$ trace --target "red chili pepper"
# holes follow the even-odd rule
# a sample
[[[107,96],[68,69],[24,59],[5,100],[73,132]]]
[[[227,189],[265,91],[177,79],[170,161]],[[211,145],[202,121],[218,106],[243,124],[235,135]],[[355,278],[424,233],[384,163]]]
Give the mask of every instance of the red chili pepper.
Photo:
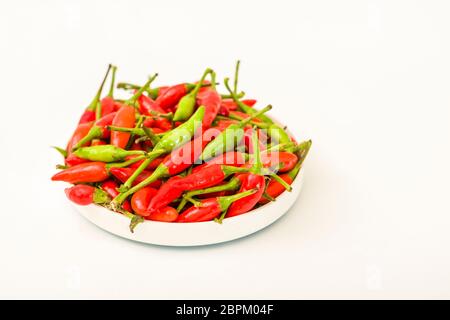
[[[237,111],[230,111],[230,113],[229,114],[239,118],[242,119],[246,119],[252,116],[243,112]],[[263,121],[257,118],[254,118],[252,121],[256,123],[262,123]]]
[[[129,105],[125,105],[119,109],[116,114],[112,122],[112,125],[115,126],[129,128],[134,128],[136,119],[135,116],[135,108]],[[111,144],[118,147],[124,149],[127,145],[130,138],[131,134],[126,132],[113,131],[111,134]]]
[[[116,103],[114,99],[108,95],[101,100],[101,113],[102,117],[109,114],[113,112],[115,112],[116,107]]]
[[[83,163],[89,162],[89,160],[83,159],[78,157],[73,154],[69,154],[65,160],[65,164],[70,167]]]
[[[135,168],[121,168],[113,167],[111,168],[110,169],[110,173],[121,182],[124,183],[129,179],[136,170]],[[143,171],[134,181],[132,185],[137,185],[151,175],[154,172],[148,171]],[[159,188],[161,185],[161,180],[157,180],[152,183],[148,186],[155,188]]]
[[[210,198],[201,201],[198,207],[194,206],[188,209],[181,214],[179,216],[176,222],[199,222],[210,221],[218,217],[221,213],[226,211],[232,204],[241,199],[251,196],[256,190],[249,190],[249,191],[230,196]]]
[[[113,199],[119,194],[118,187],[119,187],[117,183],[113,180],[107,180],[101,184],[101,188],[109,195],[111,199]],[[129,212],[133,212],[133,210],[128,200],[125,200],[122,205],[123,209]]]
[[[217,91],[212,88],[206,88],[208,89],[197,95],[197,101],[198,105],[202,105],[205,106],[205,114],[202,123],[204,129],[210,127],[212,123],[215,119],[219,111],[220,107],[221,98]]]
[[[145,187],[134,193],[131,199],[131,205],[135,213],[142,216],[146,216],[147,214],[146,210],[151,200],[155,195],[157,192],[157,190],[151,187]]]
[[[78,125],[75,131],[69,141],[67,145],[66,150],[68,154],[71,154],[73,147],[82,139],[88,134],[90,130],[93,125],[93,122],[89,122],[87,123],[83,123]],[[88,145],[88,142],[86,145],[82,145],[84,146]]]
[[[150,163],[145,170],[153,170],[157,168],[162,162],[165,157],[164,156],[162,157],[157,158]],[[130,165],[129,168],[133,168],[135,169],[139,168],[141,164],[146,160],[144,159],[145,160],[141,160]],[[132,156],[127,156],[125,160],[127,161],[132,159],[138,157],[138,155],[130,155]]]
[[[158,112],[161,113],[165,113],[166,111],[159,106],[153,99],[145,95],[141,95],[138,99],[139,107],[140,112],[145,115],[152,115],[152,111]]]
[[[217,122],[217,124],[214,128],[220,131],[224,131],[226,129],[231,125],[234,124],[236,124],[240,121],[234,120],[228,120],[222,119]]]
[[[223,99],[221,103],[221,107],[229,111],[239,110],[238,109],[238,107],[236,103],[233,99]],[[245,100],[241,100],[241,102],[250,107],[252,107],[256,104],[257,100],[251,99],[243,99]]]
[[[258,202],[261,198],[264,192],[265,186],[265,180],[264,176],[251,173],[239,175],[241,181],[241,186],[239,192],[256,189],[256,192],[237,201],[232,204],[227,213],[226,217],[233,217],[247,212],[251,210]]]
[[[108,196],[104,191],[89,185],[78,184],[70,188],[65,188],[65,192],[68,198],[75,203],[82,205],[88,205],[94,203],[99,204],[108,202],[110,200]]]
[[[159,117],[159,118],[154,119],[154,123],[152,127],[155,127],[161,129],[163,133],[172,129],[172,125],[170,121],[166,118]]]
[[[178,216],[179,216],[177,211],[173,208],[168,206],[152,213],[150,216],[145,217],[145,219],[150,220],[164,222],[173,222],[177,220]]]
[[[184,178],[177,176],[171,178],[165,183],[161,187],[157,192],[152,198],[149,203],[144,214],[140,214],[144,216],[149,216],[154,212],[165,207],[171,203],[171,202],[180,197],[184,190],[182,185],[178,183]]]
[[[109,176],[107,171],[106,164],[102,162],[89,162],[85,163],[82,163],[64,170],[54,175],[50,180],[57,181],[63,181],[74,184],[78,183],[87,182],[100,182],[106,180]]]
[[[114,111],[113,113],[108,114],[96,121],[94,125],[90,128],[89,132],[72,147],[72,151],[86,145],[94,139],[98,139],[101,138],[106,139],[110,137],[110,131],[107,127],[112,124],[113,120],[116,114]]]
[[[192,173],[195,173],[203,169],[208,166],[216,164],[222,165],[226,165],[239,167],[245,164],[246,158],[244,154],[240,152],[231,151],[220,155],[210,160],[205,163],[194,168],[193,167]]]
[[[244,137],[242,142],[246,147],[249,153],[253,153],[253,146],[252,139],[253,129],[251,128],[247,129],[246,129],[244,133]],[[258,138],[259,146],[260,150],[264,150],[266,149],[266,145],[262,141],[267,142],[267,137],[265,141],[260,138],[262,137],[260,134],[261,130],[257,130],[258,134]]]
[[[180,99],[188,93],[188,88],[187,84],[177,84],[179,85],[172,86],[166,89],[163,93],[159,95],[155,101],[156,104],[161,108],[165,110],[171,109],[172,108],[177,104]]]
[[[93,141],[92,139],[91,146],[106,145],[106,142],[100,139],[94,139]]]
[[[287,172],[293,169],[298,162],[298,156],[293,153],[287,152],[273,152],[269,153],[261,153],[261,160],[264,167],[277,167],[278,171],[284,173],[282,172]]]

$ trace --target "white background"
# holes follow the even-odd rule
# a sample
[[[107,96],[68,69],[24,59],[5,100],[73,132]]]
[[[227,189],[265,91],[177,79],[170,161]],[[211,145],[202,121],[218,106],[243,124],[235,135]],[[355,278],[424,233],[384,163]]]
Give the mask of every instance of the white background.
[[[450,96],[450,26],[448,1],[113,1],[0,1],[1,171],[0,298],[412,298],[450,298],[449,112]],[[260,101],[260,107],[271,102],[274,106],[272,113],[285,122],[300,139],[312,138],[313,147],[305,166],[305,185],[299,200],[288,214],[268,229],[241,240],[209,247],[180,249],[151,246],[126,241],[102,231],[85,220],[73,210],[63,192],[64,184],[49,182],[60,157],[48,146],[65,145],[83,108],[90,102],[108,63],[118,64],[118,79],[142,83],[151,72],[160,72],[159,84],[174,83],[198,78],[205,67],[214,67],[220,78],[231,75],[236,58],[242,59],[241,88]]]

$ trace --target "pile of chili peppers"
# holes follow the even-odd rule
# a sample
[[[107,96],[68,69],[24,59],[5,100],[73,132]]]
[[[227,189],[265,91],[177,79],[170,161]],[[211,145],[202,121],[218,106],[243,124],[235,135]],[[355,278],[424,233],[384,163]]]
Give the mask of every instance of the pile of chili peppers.
[[[181,223],[211,221],[222,223],[223,219],[241,215],[274,200],[285,191],[291,191],[291,185],[299,172],[311,146],[310,140],[299,143],[265,113],[271,109],[270,105],[260,110],[255,108],[256,99],[243,99],[245,93],[238,90],[239,60],[235,69],[234,80],[231,87],[229,78],[224,78],[225,94],[217,91],[216,74],[212,69],[206,69],[197,82],[156,87],[152,86],[158,74],[151,76],[143,86],[127,83],[118,83],[116,87],[130,92],[131,96],[126,100],[114,98],[116,67],[110,64],[93,100],[83,112],[74,131],[65,148],[54,147],[64,156],[64,164],[56,166],[62,170],[53,176],[51,180],[68,182],[73,185],[65,190],[67,198],[80,205],[97,204],[131,218],[130,228],[132,232],[136,225],[146,220]],[[102,96],[104,85],[111,74],[110,87],[106,96]]]

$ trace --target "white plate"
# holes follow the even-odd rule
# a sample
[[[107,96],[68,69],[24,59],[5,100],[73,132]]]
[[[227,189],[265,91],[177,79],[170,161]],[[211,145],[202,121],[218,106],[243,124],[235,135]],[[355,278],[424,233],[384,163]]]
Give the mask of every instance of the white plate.
[[[135,241],[151,244],[169,246],[196,246],[216,244],[237,239],[254,233],[270,225],[286,213],[295,202],[300,193],[303,182],[303,168],[293,183],[291,192],[285,192],[277,198],[277,200],[240,216],[224,219],[222,225],[213,221],[209,222],[187,223],[170,223],[151,221],[146,221],[138,225],[132,234],[129,229],[129,218],[96,205],[81,206],[74,204],[77,210],[87,219],[99,227],[115,235]]]

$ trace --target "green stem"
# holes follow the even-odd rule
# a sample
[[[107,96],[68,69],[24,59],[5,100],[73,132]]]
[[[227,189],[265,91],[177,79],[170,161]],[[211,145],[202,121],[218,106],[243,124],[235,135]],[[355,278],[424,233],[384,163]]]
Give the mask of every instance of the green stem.
[[[267,123],[263,122],[259,122],[251,121],[250,123],[255,126],[262,129],[268,129],[271,125]],[[247,119],[245,118],[241,117],[235,114],[230,113],[228,116],[229,119],[241,121]]]
[[[145,136],[146,135],[143,129],[141,128],[130,128],[114,126],[108,126],[107,128],[112,131],[116,131],[123,132],[131,133],[135,135],[141,136]]]
[[[148,138],[149,138],[153,145],[154,146],[160,141],[160,137],[159,137],[152,131],[153,130],[144,126],[142,128]]]
[[[184,200],[191,202],[194,206],[199,207],[201,206],[201,202],[193,199],[193,198],[190,197],[186,195],[182,197],[184,198],[182,199],[186,199]]]
[[[113,95],[115,83],[115,79],[117,68],[116,66],[112,66],[112,76],[109,92],[107,96],[113,98]]]
[[[214,71],[208,67],[204,72],[200,80],[196,85],[193,90],[188,94],[195,96],[199,93],[198,92],[203,85],[204,80],[208,74],[209,74]]]
[[[234,83],[233,94],[236,95],[237,95],[238,81],[239,72],[240,64],[240,60],[237,60],[235,70]]]
[[[217,200],[221,209],[221,211],[226,211],[232,203],[243,198],[244,198],[257,192],[257,189],[252,189],[247,191],[233,195],[229,196],[222,197],[218,197]]]
[[[129,149],[134,144],[134,140],[135,136],[134,133],[131,133],[130,137],[125,148],[125,149]],[[140,128],[144,120],[144,117],[140,115],[134,129],[136,129]]]
[[[133,164],[142,160],[146,159],[147,156],[146,155],[142,155],[131,159],[124,162],[115,163],[111,163],[107,165],[107,169],[114,167],[117,168],[124,168],[129,166]]]
[[[231,99],[232,97],[232,95],[230,94],[221,94],[221,98],[224,99]],[[245,95],[245,92],[241,91],[238,95],[237,93],[236,96],[238,99],[242,99]]]
[[[270,104],[263,109],[251,115],[247,118],[243,120],[241,120],[240,127],[244,127],[254,119],[259,117],[273,108],[272,107]]]
[[[86,110],[95,111],[96,111],[97,107],[97,103],[100,99],[102,90],[111,68],[111,64],[109,64],[106,74],[105,74],[100,86],[94,98],[91,103],[90,103],[86,109]]]
[[[66,150],[62,148],[56,146],[52,146],[52,148],[53,148],[59,152],[65,159],[67,156],[68,155]]]
[[[286,190],[290,192],[292,189],[292,187],[285,181],[280,177],[278,175],[274,174],[270,174],[271,177],[276,181],[282,185]]]
[[[126,101],[125,102],[126,105],[130,105],[135,106],[135,104],[138,98],[147,90],[151,83],[155,80],[158,75],[156,72],[154,75],[150,77],[146,83],[145,82],[144,86],[139,89],[138,90],[135,94]]]

